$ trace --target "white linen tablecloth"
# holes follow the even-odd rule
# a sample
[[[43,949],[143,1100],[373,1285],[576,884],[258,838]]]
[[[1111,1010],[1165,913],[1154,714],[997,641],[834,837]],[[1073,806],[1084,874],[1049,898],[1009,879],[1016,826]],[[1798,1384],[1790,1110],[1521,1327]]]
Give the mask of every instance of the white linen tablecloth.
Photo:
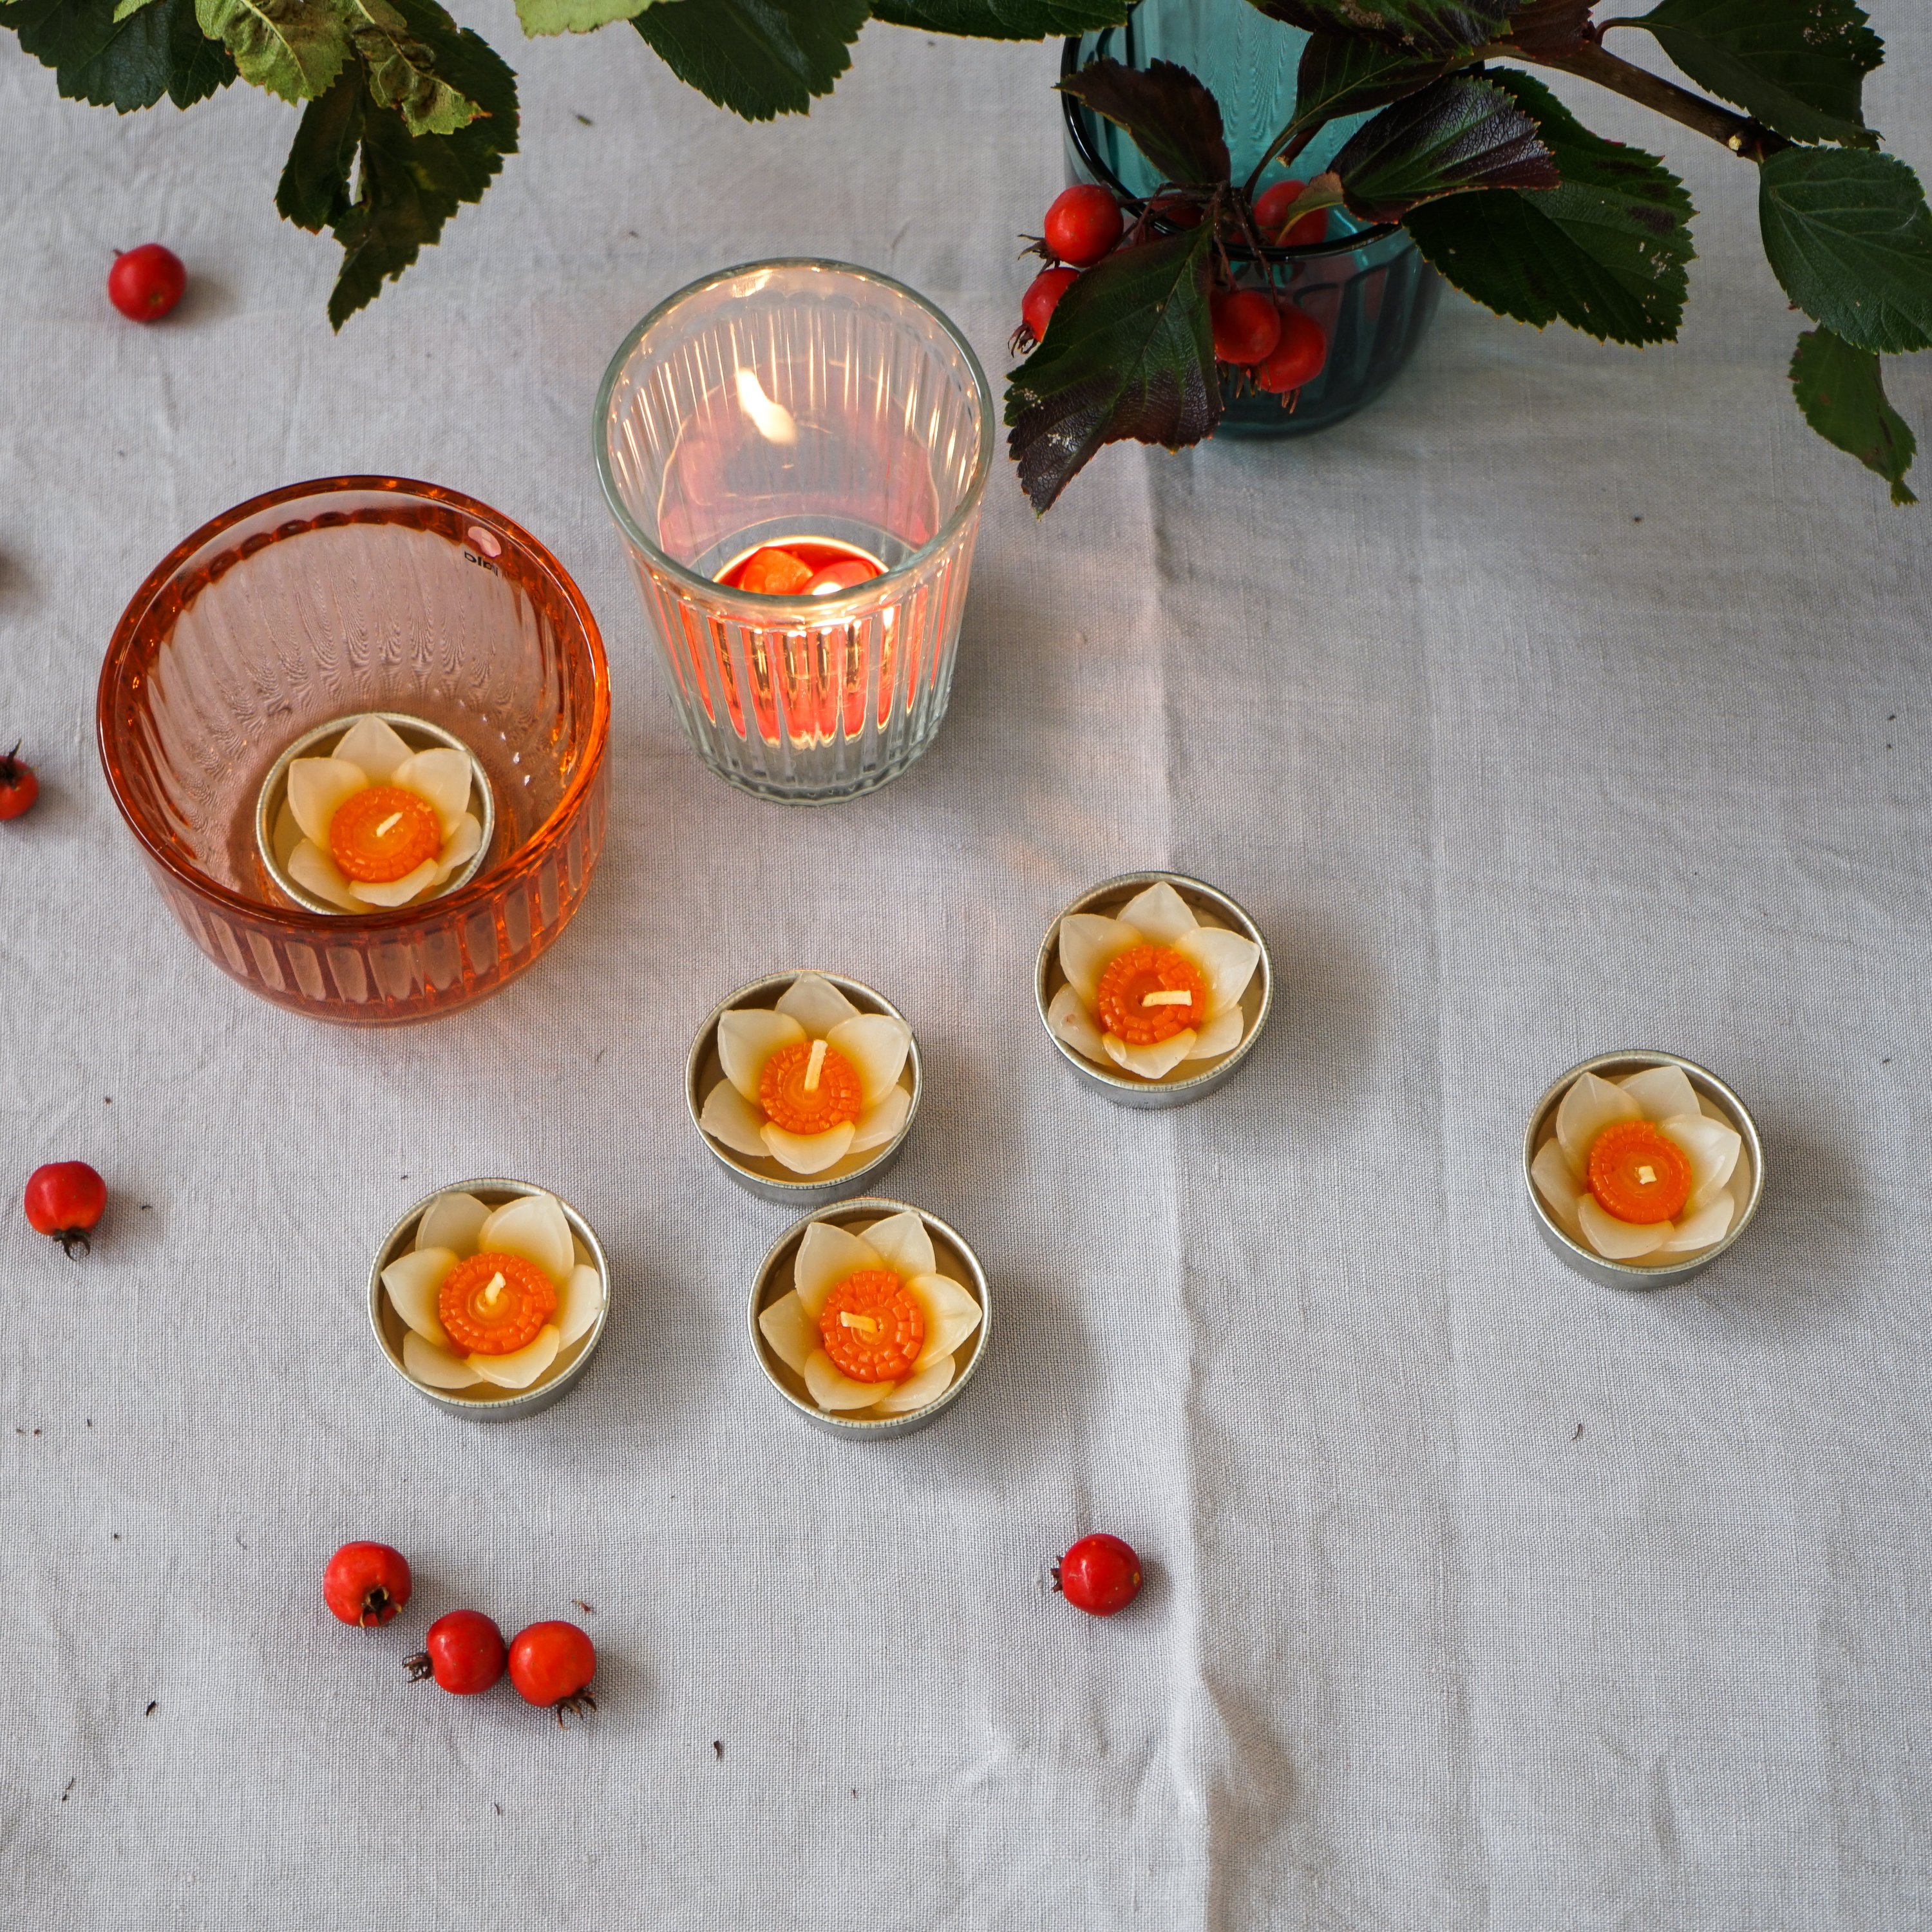
[[[0,720],[44,776],[37,812],[0,831],[5,1187],[43,1159],[90,1160],[113,1190],[103,1239],[75,1266],[5,1208],[0,1600],[0,1919],[26,1932],[158,1928],[1252,1928],[1889,1932],[1932,1921],[1928,1481],[1928,523],[1803,427],[1784,377],[1796,332],[1756,242],[1752,170],[1612,103],[1592,123],[1666,148],[1703,212],[1684,342],[1640,354],[1498,321],[1451,295],[1409,371],[1378,405],[1306,442],[1108,452],[1036,523],[1002,456],[990,489],[950,719],[930,755],[884,794],[832,812],[788,813],[706,778],[682,746],[589,460],[588,411],[610,349],[652,303],[711,267],[777,252],[844,256],[910,281],[960,320],[996,377],[1027,271],[1014,252],[1061,178],[1052,49],[970,46],[874,26],[838,94],[806,119],[747,128],[678,87],[630,33],[525,45],[503,0],[466,10],[520,69],[524,152],[406,278],[334,338],[322,311],[337,252],[278,221],[271,192],[296,116],[252,90],[128,118],[56,100],[51,75],[1,42]],[[204,518],[278,484],[386,470],[478,494],[555,547],[603,624],[616,688],[610,837],[585,908],[541,965],[491,1004],[426,1028],[340,1031],[282,1014],[217,973],[173,924],[107,798],[92,746],[96,669],[117,614],[151,564]],[[760,972],[811,962],[856,974],[904,1006],[928,1054],[927,1101],[891,1189],[956,1222],[992,1277],[998,1334],[968,1397],[925,1434],[865,1449],[822,1437],[770,1397],[742,1334],[748,1275],[786,1218],[730,1186],[694,1139],[679,1091],[690,1033],[716,997]],[[500,1430],[454,1426],[398,1384],[367,1334],[364,1270],[392,1216],[436,1184],[485,1172],[554,1185],[601,1230],[618,1276],[610,1334],[586,1382],[546,1415]],[[1580,1057],[1664,1045],[1715,1067],[1757,1110],[1769,1184],[1748,1240],[1688,1288],[1631,1297],[1568,1274],[1534,1236],[1518,1169],[1526,1108]],[[1029,974],[1046,922],[1087,884],[1149,863],[1193,872],[1241,898],[1272,940],[1281,997],[1249,1066],[1204,1105],[1136,1116],[1080,1091],[1040,1031]],[[467,1604],[503,1624],[575,1616],[598,1643],[596,1716],[565,1733],[509,1691],[461,1702],[402,1680],[427,1621]],[[1905,159],[1932,167],[1932,28],[1892,0],[1872,113]],[[404,1619],[364,1634],[326,1616],[320,1567],[346,1538],[400,1544],[418,1578]],[[1042,1592],[1047,1561],[1090,1528],[1129,1537],[1150,1577],[1129,1615],[1090,1622]],[[101,294],[112,250],[158,237],[194,278],[174,320],[136,328]],[[1900,406],[1932,431],[1931,358],[1891,367]]]

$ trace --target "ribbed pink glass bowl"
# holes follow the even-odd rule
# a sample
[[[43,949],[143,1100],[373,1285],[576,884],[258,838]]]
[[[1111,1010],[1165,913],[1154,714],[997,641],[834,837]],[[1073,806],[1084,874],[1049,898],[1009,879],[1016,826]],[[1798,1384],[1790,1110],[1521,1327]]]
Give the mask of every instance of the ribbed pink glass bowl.
[[[97,709],[100,754],[110,789],[172,910],[203,952],[252,992],[311,1017],[352,1024],[396,1024],[434,1017],[488,998],[537,959],[575,913],[601,849],[607,820],[602,762],[610,723],[608,669],[596,624],[578,589],[548,551],[510,520],[459,493],[402,479],[363,476],[292,484],[239,505],[196,531],[156,567],[123,613],[102,668]],[[496,836],[476,878],[448,896],[389,912],[332,916],[298,908],[272,885],[255,844],[256,794],[280,751],[305,730],[339,716],[372,710],[403,711],[446,728],[477,753],[496,795]]]

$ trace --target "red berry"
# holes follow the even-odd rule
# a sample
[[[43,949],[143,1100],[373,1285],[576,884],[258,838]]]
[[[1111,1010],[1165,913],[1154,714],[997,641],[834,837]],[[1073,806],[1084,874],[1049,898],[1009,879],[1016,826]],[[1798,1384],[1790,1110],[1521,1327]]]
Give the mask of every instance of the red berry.
[[[25,813],[36,801],[39,788],[38,778],[32,767],[16,757],[20,746],[17,742],[13,750],[0,758],[0,820],[10,820]]]
[[[877,568],[862,558],[849,558],[831,563],[818,570],[806,586],[803,594],[811,596],[841,594],[881,574]]]
[[[1079,184],[1064,190],[1049,206],[1042,225],[1046,248],[1053,256],[1076,268],[1090,267],[1107,255],[1120,241],[1124,226],[1120,208],[1108,190],[1095,184]]]
[[[1210,304],[1215,354],[1219,360],[1240,366],[1251,366],[1264,360],[1276,348],[1281,332],[1281,320],[1274,302],[1269,296],[1256,290],[1239,290],[1214,296]]]
[[[1160,238],[1153,225],[1154,221],[1164,221],[1169,228],[1192,229],[1199,225],[1204,214],[1202,204],[1180,194],[1163,194],[1156,195],[1148,205],[1148,213],[1151,218],[1145,239]]]
[[[1078,278],[1077,271],[1066,267],[1050,267],[1036,276],[1025,292],[1022,305],[1023,325],[1036,343],[1043,340],[1049,320],[1067,288]]]
[[[405,1660],[410,1682],[419,1682],[430,1676],[445,1691],[462,1696],[476,1695],[489,1689],[500,1680],[506,1668],[506,1645],[498,1626],[487,1615],[464,1609],[448,1613],[433,1622],[424,1636],[425,1650]]]
[[[1293,204],[1304,190],[1306,184],[1297,179],[1278,182],[1264,191],[1253,206],[1256,224],[1264,242],[1272,245],[1305,245],[1326,240],[1328,226],[1328,211],[1322,210],[1291,224],[1290,212]]]
[[[1081,1538],[1065,1554],[1056,1570],[1056,1584],[1067,1601],[1078,1609],[1096,1616],[1111,1616],[1125,1607],[1138,1594],[1143,1582],[1138,1557],[1131,1546],[1121,1539],[1108,1534],[1093,1534]]]
[[[1280,305],[1280,335],[1276,348],[1256,368],[1254,377],[1258,388],[1270,393],[1285,394],[1297,390],[1322,370],[1328,353],[1328,341],[1318,323],[1300,308],[1285,302]]]
[[[596,1651],[590,1637],[578,1627],[562,1621],[548,1621],[532,1625],[519,1634],[510,1646],[507,1666],[514,1688],[531,1705],[556,1708],[561,1725],[565,1712],[596,1708],[586,1689],[596,1670]]]
[[[372,1628],[386,1624],[398,1614],[411,1595],[412,1579],[407,1561],[394,1547],[371,1541],[353,1541],[340,1546],[326,1566],[322,1582],[325,1600],[331,1612],[344,1623]]]
[[[30,1174],[25,1189],[24,1210],[32,1227],[59,1241],[71,1258],[77,1246],[83,1253],[89,1249],[88,1234],[100,1220],[107,1199],[105,1183],[97,1172],[85,1162],[74,1161],[43,1165]]]
[[[185,269],[178,257],[158,243],[149,243],[118,254],[108,277],[107,290],[111,302],[125,316],[142,323],[157,320],[169,314],[178,303],[185,288]]]

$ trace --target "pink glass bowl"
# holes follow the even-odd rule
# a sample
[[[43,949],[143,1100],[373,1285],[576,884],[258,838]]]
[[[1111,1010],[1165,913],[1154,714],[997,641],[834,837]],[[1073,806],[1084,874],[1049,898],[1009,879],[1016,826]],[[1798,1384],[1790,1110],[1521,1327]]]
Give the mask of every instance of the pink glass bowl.
[[[602,764],[609,727],[608,673],[597,626],[582,595],[550,552],[508,518],[460,494],[400,478],[346,476],[287,486],[232,508],[187,538],[150,574],[123,613],[103,666],[97,702],[100,752],[110,790],[170,908],[203,952],[248,988],[292,1010],[348,1024],[394,1024],[430,1018],[486,998],[535,962],[575,913],[601,849],[608,816]],[[476,876],[446,896],[386,913],[331,916],[298,907],[272,883],[255,844],[255,806],[262,783],[283,748],[314,724],[359,711],[406,712],[454,732],[482,760],[496,798],[496,836]]]

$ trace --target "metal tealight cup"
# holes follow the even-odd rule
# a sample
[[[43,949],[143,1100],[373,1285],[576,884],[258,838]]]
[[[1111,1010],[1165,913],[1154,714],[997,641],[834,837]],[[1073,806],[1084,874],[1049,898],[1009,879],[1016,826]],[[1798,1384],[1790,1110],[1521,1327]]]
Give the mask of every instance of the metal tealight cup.
[[[420,1200],[397,1222],[379,1249],[369,1277],[369,1313],[380,1352],[410,1389],[443,1411],[476,1421],[506,1421],[536,1414],[557,1401],[580,1379],[602,1340],[609,1313],[610,1276],[608,1258],[594,1231],[578,1212],[552,1190],[520,1180],[493,1178],[449,1184]],[[598,1313],[590,1331],[561,1352],[555,1364],[532,1388],[522,1390],[503,1389],[484,1383],[455,1390],[432,1389],[410,1375],[403,1360],[402,1343],[406,1325],[389,1300],[381,1279],[383,1269],[409,1249],[422,1216],[442,1195],[467,1192],[494,1208],[519,1198],[545,1193],[557,1200],[572,1232],[579,1262],[595,1269],[602,1291]]]
[[[754,1279],[748,1305],[748,1334],[754,1356],[768,1384],[796,1412],[830,1434],[854,1440],[904,1436],[926,1427],[956,1402],[979,1367],[989,1338],[993,1314],[986,1276],[971,1248],[951,1226],[929,1213],[889,1198],[869,1196],[842,1202],[827,1211],[808,1214],[788,1228],[769,1252]],[[758,1326],[763,1310],[794,1287],[793,1262],[806,1232],[815,1222],[826,1222],[844,1229],[907,1212],[917,1213],[934,1244],[940,1272],[951,1275],[971,1293],[982,1311],[980,1324],[956,1354],[957,1371],[950,1387],[926,1406],[905,1415],[871,1419],[820,1411],[806,1392],[802,1381],[774,1356]]]
[[[1040,1020],[1057,1051],[1084,1082],[1118,1106],[1148,1111],[1177,1106],[1204,1097],[1228,1082],[1251,1052],[1270,1013],[1274,991],[1272,959],[1264,938],[1246,910],[1232,898],[1198,880],[1168,871],[1145,871],[1111,878],[1089,890],[1063,909],[1049,926],[1040,947],[1036,969],[1036,1000]],[[1099,1066],[1059,1036],[1048,1018],[1051,1002],[1066,980],[1060,963],[1058,942],[1061,923],[1066,917],[1084,912],[1114,916],[1142,890],[1162,882],[1172,886],[1203,923],[1221,926],[1252,940],[1259,949],[1259,961],[1240,1004],[1246,1024],[1242,1040],[1230,1053],[1198,1072],[1186,1073],[1185,1061],[1166,1078],[1153,1082]]]
[[[1525,1133],[1522,1153],[1523,1174],[1534,1220],[1545,1242],[1568,1267],[1600,1283],[1624,1289],[1649,1290],[1676,1285],[1700,1273],[1736,1244],[1755,1216],[1762,1195],[1763,1168],[1761,1142],[1755,1121],[1737,1094],[1714,1073],[1683,1056],[1657,1049],[1625,1049],[1598,1054],[1574,1066],[1552,1084],[1531,1113]],[[1585,1072],[1610,1080],[1664,1065],[1675,1066],[1684,1072],[1700,1099],[1714,1103],[1744,1143],[1738,1159],[1750,1164],[1750,1184],[1741,1210],[1722,1238],[1706,1248],[1666,1262],[1622,1262],[1608,1258],[1573,1239],[1557,1220],[1534,1182],[1532,1166],[1540,1148],[1553,1132],[1556,1112],[1570,1086]]]

